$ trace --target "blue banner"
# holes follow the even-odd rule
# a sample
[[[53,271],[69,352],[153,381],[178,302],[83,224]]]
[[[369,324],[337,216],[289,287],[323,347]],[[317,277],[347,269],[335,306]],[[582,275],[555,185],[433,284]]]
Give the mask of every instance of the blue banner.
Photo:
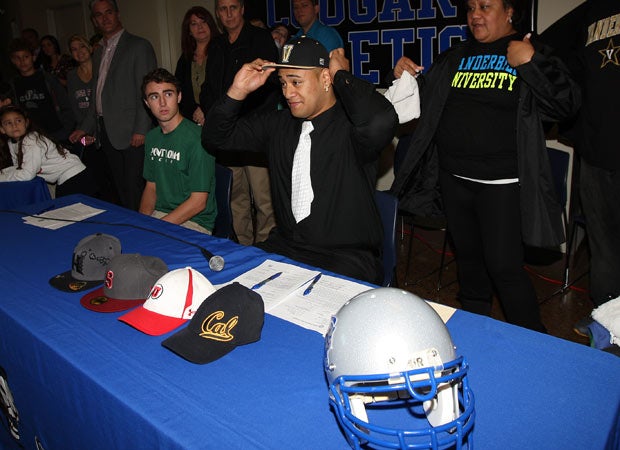
[[[345,44],[345,52],[351,63],[351,70],[354,75],[380,86],[384,86],[387,74],[392,70],[398,59],[404,55],[428,69],[432,63],[434,57],[454,44],[467,38],[466,1],[460,0],[319,0],[321,22],[337,29]],[[277,22],[299,27],[294,18],[291,0],[266,0],[262,2],[247,0],[245,4],[245,19],[260,18],[270,27]]]

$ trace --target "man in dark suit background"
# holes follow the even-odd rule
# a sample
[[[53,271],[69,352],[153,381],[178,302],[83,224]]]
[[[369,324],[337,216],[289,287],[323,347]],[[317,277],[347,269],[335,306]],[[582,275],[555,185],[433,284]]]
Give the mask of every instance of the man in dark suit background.
[[[258,58],[273,61],[278,59],[278,50],[269,31],[252,25],[244,20],[244,0],[215,0],[216,15],[223,27],[223,33],[214,39],[210,45],[206,69],[206,79],[201,91],[200,98],[201,106],[206,115],[208,111],[227,91],[241,66]],[[271,198],[266,157],[255,152],[239,152],[232,154],[211,149],[206,149],[211,153],[215,154],[219,163],[230,167],[233,172],[233,183],[231,197],[231,205],[234,229],[239,242],[244,245],[251,245],[266,240],[275,223],[275,218]],[[241,111],[242,115],[260,112],[277,110],[279,98],[279,84],[274,76],[273,80],[248,96]]]
[[[134,210],[138,209],[144,185],[142,174],[144,158],[144,143],[146,132],[154,126],[143,104],[141,88],[143,76],[157,66],[155,53],[152,46],[147,40],[129,33],[122,26],[119,9],[115,0],[90,0],[90,7],[93,23],[104,37],[93,56],[93,75],[96,81],[95,101],[91,103],[91,108],[84,121],[70,137],[71,142],[78,141],[87,134],[92,134],[96,129],[98,142],[105,153],[121,205]]]

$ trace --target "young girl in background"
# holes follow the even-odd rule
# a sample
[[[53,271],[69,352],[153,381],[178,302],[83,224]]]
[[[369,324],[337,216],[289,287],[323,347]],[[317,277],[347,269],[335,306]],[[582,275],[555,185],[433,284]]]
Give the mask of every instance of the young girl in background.
[[[11,105],[0,108],[0,151],[5,157],[10,156],[14,166],[7,167],[0,171],[0,182],[7,181],[28,181],[37,176],[44,178],[47,183],[56,184],[56,197],[79,193],[93,196],[97,193],[97,189],[85,166],[76,155],[75,156],[41,132],[34,129],[24,110],[16,106]]]

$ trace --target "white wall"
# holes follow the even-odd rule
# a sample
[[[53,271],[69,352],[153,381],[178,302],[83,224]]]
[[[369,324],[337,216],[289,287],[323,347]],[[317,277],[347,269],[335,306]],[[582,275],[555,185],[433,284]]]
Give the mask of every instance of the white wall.
[[[167,21],[169,33],[168,38],[171,56],[170,61],[170,70],[174,70],[177,61],[181,53],[181,24],[186,11],[194,6],[202,6],[212,13],[215,19],[214,7],[215,0],[166,0],[166,9],[162,13]],[[162,58],[162,66],[166,67],[166,61]]]
[[[585,0],[538,0],[538,10],[537,25],[539,33],[543,32],[548,26],[583,2]]]

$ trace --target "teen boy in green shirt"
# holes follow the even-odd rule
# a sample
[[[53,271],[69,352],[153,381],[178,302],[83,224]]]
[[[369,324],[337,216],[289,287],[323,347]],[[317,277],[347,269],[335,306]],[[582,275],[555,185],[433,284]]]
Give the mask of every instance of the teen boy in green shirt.
[[[151,215],[160,219],[202,232],[211,234],[217,213],[215,193],[215,159],[202,148],[201,141],[201,128],[181,115],[179,108],[181,97],[179,82],[171,73],[159,67],[144,76],[142,87],[145,103],[160,125],[147,133],[145,141],[145,158],[143,174],[146,181],[146,185],[142,195],[139,211],[144,214]]]

